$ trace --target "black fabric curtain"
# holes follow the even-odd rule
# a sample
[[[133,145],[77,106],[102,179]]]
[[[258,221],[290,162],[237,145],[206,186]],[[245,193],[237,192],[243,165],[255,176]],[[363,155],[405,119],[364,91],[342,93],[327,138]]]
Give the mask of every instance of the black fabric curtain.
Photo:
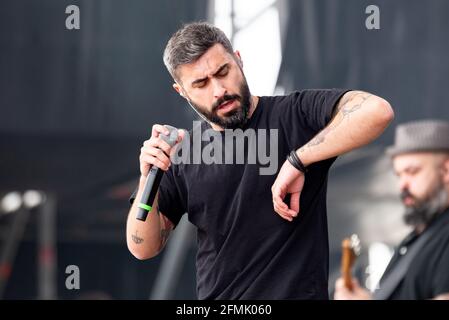
[[[277,83],[288,91],[304,88],[329,87],[344,87],[371,91],[388,99],[396,111],[395,123],[424,118],[442,118],[449,119],[449,111],[445,97],[449,82],[449,36],[449,2],[444,0],[419,1],[415,0],[380,0],[376,1],[344,0],[290,0],[286,11],[288,22],[287,33],[283,48],[283,59]],[[368,30],[365,26],[365,20],[370,15],[365,13],[365,9],[372,4],[377,5],[380,11],[380,30]],[[391,126],[379,142],[391,142],[394,130]]]
[[[60,0],[9,0],[0,2],[0,103],[2,111],[0,118],[0,131],[18,133],[57,133],[115,135],[126,135],[131,136],[147,134],[149,125],[159,120],[179,125],[191,117],[191,112],[179,106],[182,102],[171,89],[171,80],[162,62],[163,49],[170,35],[183,23],[206,18],[207,0],[180,1],[146,0],[123,1],[119,0],[72,1]],[[66,30],[65,21],[68,16],[65,12],[67,5],[76,4],[80,10],[80,30]]]

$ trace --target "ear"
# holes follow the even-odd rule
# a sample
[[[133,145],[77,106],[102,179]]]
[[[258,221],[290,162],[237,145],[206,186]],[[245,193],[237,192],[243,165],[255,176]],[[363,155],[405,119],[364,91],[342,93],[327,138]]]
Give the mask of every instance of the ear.
[[[175,83],[177,82],[173,83],[173,85],[172,85],[175,91],[181,96],[185,98],[184,94],[183,93],[182,87],[177,83]]]
[[[243,62],[239,51],[237,49],[234,53],[234,54],[236,58],[236,60],[240,67],[243,68]]]

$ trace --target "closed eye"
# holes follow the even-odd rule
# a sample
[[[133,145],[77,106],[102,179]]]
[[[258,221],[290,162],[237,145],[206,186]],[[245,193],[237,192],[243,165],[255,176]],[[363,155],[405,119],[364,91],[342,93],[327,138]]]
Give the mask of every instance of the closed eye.
[[[410,167],[406,169],[405,168],[404,173],[408,175],[412,175],[412,176],[418,173],[421,169],[422,168],[416,167]]]
[[[213,75],[213,76],[218,77],[223,77],[227,75],[229,71],[229,65],[230,64],[226,63],[220,67]],[[206,77],[204,78],[198,79],[192,82],[192,87],[196,88],[200,88],[205,87],[206,83],[207,85],[208,77]]]
[[[205,80],[203,80],[196,82],[194,82],[196,83],[192,86],[196,88],[201,88],[205,86],[207,82],[206,78]]]
[[[221,77],[226,76],[228,73],[229,69],[227,65],[226,65],[216,73],[216,76]]]

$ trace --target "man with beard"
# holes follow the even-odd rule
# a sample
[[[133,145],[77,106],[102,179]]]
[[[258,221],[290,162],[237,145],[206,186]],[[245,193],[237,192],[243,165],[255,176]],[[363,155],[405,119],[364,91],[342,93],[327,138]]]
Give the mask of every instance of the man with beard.
[[[173,150],[159,136],[167,133],[166,127],[154,124],[151,138],[143,143],[140,156],[140,182],[136,193],[131,196],[132,205],[127,222],[127,244],[131,253],[139,259],[146,259],[157,255],[165,244],[170,231],[177,225],[183,214],[187,211],[189,220],[197,227],[197,291],[199,299],[328,299],[328,241],[326,207],[326,194],[328,170],[336,156],[367,144],[379,136],[393,119],[393,112],[388,102],[381,98],[365,92],[335,89],[319,90],[304,90],[284,96],[260,97],[251,95],[243,71],[243,64],[239,51],[234,52],[231,44],[222,31],[208,23],[191,23],[178,30],[170,39],[164,52],[164,62],[175,82],[172,86],[195,110],[204,119],[200,126],[224,136],[229,130],[243,136],[247,131],[272,130],[278,132],[276,141],[267,142],[277,146],[276,158],[286,159],[273,175],[260,175],[261,163],[227,164],[173,164],[168,156]],[[149,169],[153,164],[166,171],[159,186],[157,201],[144,223],[135,218],[139,200]],[[192,146],[192,134],[185,142]]]
[[[377,299],[381,300],[408,299],[448,299],[449,287],[449,122],[434,120],[424,120],[404,124],[397,127],[395,139],[395,145],[387,149],[387,154],[392,157],[394,170],[398,177],[401,198],[405,208],[404,219],[405,223],[413,227],[413,231],[401,242],[391,260],[373,296],[359,285],[357,281],[353,279],[353,290],[348,290],[344,285],[343,279],[338,279],[336,284],[335,299],[347,300],[354,299]]]

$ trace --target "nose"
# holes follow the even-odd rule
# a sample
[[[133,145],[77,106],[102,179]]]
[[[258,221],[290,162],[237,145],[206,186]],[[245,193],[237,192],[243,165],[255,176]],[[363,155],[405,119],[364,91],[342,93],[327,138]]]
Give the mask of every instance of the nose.
[[[405,177],[400,177],[399,182],[399,187],[401,192],[404,191],[404,190],[409,188],[409,182],[407,178]]]
[[[226,90],[225,88],[219,79],[214,79],[212,80],[213,90],[213,94],[215,99],[218,99],[222,97],[226,94]]]

